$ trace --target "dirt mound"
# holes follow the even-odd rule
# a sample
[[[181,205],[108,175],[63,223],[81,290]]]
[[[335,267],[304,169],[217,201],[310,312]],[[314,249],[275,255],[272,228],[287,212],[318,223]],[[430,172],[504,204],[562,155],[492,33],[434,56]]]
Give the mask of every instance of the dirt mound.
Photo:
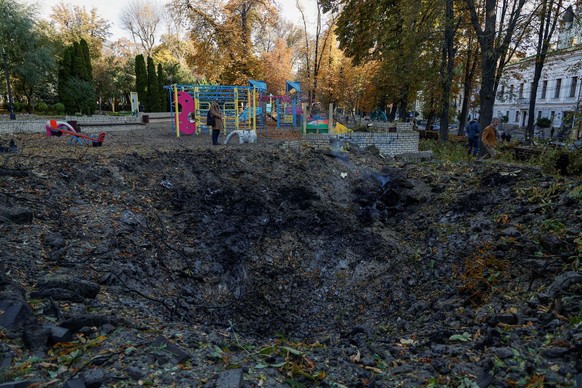
[[[2,343],[0,353],[2,380],[60,384],[81,382],[90,387],[147,384],[158,386],[277,386],[282,384],[336,386],[453,385],[572,384],[580,376],[582,276],[578,270],[582,246],[579,181],[545,176],[533,168],[487,163],[399,163],[380,157],[375,151],[325,152],[290,146],[280,140],[296,138],[296,133],[263,137],[259,143],[211,147],[208,135],[175,139],[167,131],[151,128],[140,132],[113,132],[101,148],[71,147],[62,140],[23,135],[15,139],[20,152],[5,156],[0,178],[1,277]]]

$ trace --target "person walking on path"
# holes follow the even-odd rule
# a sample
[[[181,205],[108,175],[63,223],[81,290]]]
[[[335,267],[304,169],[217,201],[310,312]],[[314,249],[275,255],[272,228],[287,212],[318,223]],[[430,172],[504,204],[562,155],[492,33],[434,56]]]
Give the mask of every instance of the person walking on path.
[[[495,159],[497,155],[497,151],[495,150],[497,134],[496,130],[500,122],[499,118],[493,118],[491,124],[484,129],[482,133],[481,138],[483,144],[485,148],[485,154],[480,157],[479,160],[490,158]]]
[[[468,147],[468,156],[474,155],[472,156],[477,156],[478,150],[479,139],[480,127],[479,123],[475,120],[471,120],[467,127]]]
[[[224,130],[224,116],[223,116],[218,103],[218,100],[214,100],[210,109],[210,114],[214,119],[214,123],[212,126],[212,145],[218,145],[218,138],[222,130]]]

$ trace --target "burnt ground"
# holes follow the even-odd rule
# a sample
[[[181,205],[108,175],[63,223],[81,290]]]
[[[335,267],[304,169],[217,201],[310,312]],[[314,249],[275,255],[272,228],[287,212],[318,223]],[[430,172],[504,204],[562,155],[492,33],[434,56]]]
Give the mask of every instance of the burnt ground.
[[[0,327],[0,382],[26,381],[35,386],[101,387],[149,386],[268,387],[286,386],[371,387],[406,386],[574,386],[582,381],[582,272],[582,215],[580,177],[555,177],[528,166],[468,161],[455,164],[436,161],[413,163],[383,158],[373,149],[330,152],[289,145],[282,140],[297,138],[298,134],[273,132],[257,144],[210,146],[209,135],[175,138],[157,124],[138,132],[109,132],[102,147],[69,146],[64,138],[47,138],[40,135],[2,135],[1,144],[13,138],[20,152],[0,154]]]

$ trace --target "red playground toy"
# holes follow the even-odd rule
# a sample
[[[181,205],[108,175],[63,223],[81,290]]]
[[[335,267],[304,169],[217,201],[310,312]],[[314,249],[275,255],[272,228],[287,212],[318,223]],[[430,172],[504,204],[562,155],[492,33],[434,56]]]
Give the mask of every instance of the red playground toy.
[[[97,147],[101,146],[104,140],[106,133],[102,132],[98,135],[85,135],[78,132],[67,122],[58,121],[51,119],[45,126],[47,136],[55,136],[59,137],[64,134],[70,136],[69,144],[83,144],[87,145],[91,144],[92,146]]]

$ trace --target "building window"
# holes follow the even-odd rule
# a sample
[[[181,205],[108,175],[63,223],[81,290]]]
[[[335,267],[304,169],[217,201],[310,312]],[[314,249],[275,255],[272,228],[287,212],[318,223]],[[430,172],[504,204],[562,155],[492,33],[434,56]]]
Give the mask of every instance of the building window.
[[[514,96],[514,85],[512,85],[510,86],[509,99],[511,99],[512,100]]]
[[[558,98],[560,97],[561,81],[562,81],[561,79],[557,79],[556,82],[556,87],[554,95],[554,98]]]
[[[542,117],[542,111],[538,111],[537,117],[538,119]]]
[[[578,77],[572,77],[571,84],[570,92],[569,97],[575,97],[576,93],[577,85],[578,81]]]
[[[524,98],[524,83],[521,83],[519,87],[519,98],[522,99]]]
[[[519,123],[520,116],[520,112],[518,111],[516,111],[515,114],[515,122]]]
[[[546,97],[547,88],[548,82],[547,80],[544,80],[542,85],[541,98],[541,99],[545,99]]]
[[[509,115],[509,111],[510,110],[506,111],[505,117],[506,115],[506,120],[508,121],[510,116]]]

